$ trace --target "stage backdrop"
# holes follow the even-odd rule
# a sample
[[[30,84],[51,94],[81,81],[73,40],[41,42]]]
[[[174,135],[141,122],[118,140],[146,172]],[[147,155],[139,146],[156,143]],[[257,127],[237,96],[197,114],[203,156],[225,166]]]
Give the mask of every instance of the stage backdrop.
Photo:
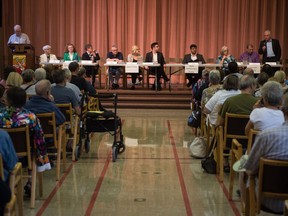
[[[263,38],[264,30],[270,29],[273,37],[279,39],[282,47],[282,59],[288,59],[288,27],[288,0],[282,0],[152,0],[20,0],[3,0],[3,43],[7,43],[9,37],[13,32],[14,24],[21,24],[23,32],[28,34],[38,56],[41,54],[43,45],[50,44],[56,56],[63,56],[64,47],[68,43],[74,43],[80,55],[84,52],[84,43],[91,43],[99,52],[101,57],[105,57],[112,44],[117,44],[124,55],[128,55],[133,44],[139,45],[143,54],[150,50],[150,43],[157,40],[166,59],[171,58],[182,58],[189,50],[190,43],[197,43],[199,53],[203,54],[206,59],[218,56],[222,45],[228,45],[231,54],[238,58],[240,53],[244,51],[247,43],[252,43],[256,52],[260,42]],[[7,62],[8,49],[5,44],[5,61]]]

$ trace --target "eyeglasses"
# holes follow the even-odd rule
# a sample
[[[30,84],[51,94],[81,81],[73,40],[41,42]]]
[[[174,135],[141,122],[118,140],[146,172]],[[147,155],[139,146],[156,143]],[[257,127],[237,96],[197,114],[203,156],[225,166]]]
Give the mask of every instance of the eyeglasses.
[[[116,49],[112,49],[112,53],[114,51],[119,51]]]

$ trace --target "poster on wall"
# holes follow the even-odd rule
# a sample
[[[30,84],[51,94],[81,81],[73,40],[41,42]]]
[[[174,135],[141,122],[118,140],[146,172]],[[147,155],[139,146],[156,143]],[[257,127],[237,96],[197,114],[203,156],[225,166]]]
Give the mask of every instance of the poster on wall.
[[[15,67],[16,71],[17,72],[21,74],[26,68],[26,55],[13,55],[13,67]]]

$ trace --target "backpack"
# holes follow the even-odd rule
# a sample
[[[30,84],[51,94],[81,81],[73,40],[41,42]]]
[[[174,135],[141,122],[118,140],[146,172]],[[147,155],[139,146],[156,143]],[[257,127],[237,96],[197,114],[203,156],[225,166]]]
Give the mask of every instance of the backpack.
[[[201,123],[201,109],[199,108],[197,109],[192,111],[191,115],[188,117],[188,121],[187,122],[188,126],[196,128],[200,127]]]

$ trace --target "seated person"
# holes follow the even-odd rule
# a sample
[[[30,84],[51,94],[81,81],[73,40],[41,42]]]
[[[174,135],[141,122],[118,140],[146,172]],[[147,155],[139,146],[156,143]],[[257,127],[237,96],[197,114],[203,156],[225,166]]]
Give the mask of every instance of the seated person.
[[[11,128],[20,127],[28,124],[30,131],[30,135],[34,141],[36,145],[36,150],[37,162],[36,160],[37,167],[37,171],[40,172],[51,169],[51,167],[47,153],[46,148],[44,137],[44,134],[39,121],[35,114],[24,108],[26,101],[26,94],[25,90],[18,87],[11,87],[6,91],[7,103],[7,107],[0,109],[0,127],[4,128]]]
[[[60,125],[64,123],[66,119],[65,118],[65,117],[60,110],[55,104],[53,100],[53,96],[51,94],[51,84],[49,80],[44,79],[40,81],[35,85],[36,95],[32,96],[30,100],[26,102],[25,108],[36,114],[53,112],[55,113],[56,125]]]
[[[76,114],[79,115],[80,115],[81,111],[79,104],[74,92],[70,89],[66,87],[66,80],[65,71],[63,70],[55,70],[53,74],[53,78],[56,85],[52,87],[51,88],[51,93],[54,98],[54,102],[57,104],[62,104],[71,103],[73,108],[74,108]]]
[[[6,81],[6,88],[14,87],[17,86],[15,87],[19,87],[23,84],[23,80],[20,74],[16,72],[11,72],[8,77]]]
[[[6,102],[4,96],[3,98],[5,91],[5,87],[4,86],[0,84],[0,108],[2,108],[6,106]]]
[[[78,54],[74,45],[70,43],[69,42],[66,46],[63,58],[65,62],[66,61],[74,61],[79,62],[80,60],[80,56]]]
[[[35,85],[35,79],[34,81],[35,74],[33,70],[31,69],[27,69],[23,71],[21,75],[23,80],[23,84],[20,87],[25,90],[28,95],[34,95],[35,93],[35,87],[31,87]]]
[[[93,86],[89,81],[84,78],[86,78],[86,69],[84,67],[80,67],[79,72],[79,77],[81,77],[85,79],[88,90],[89,94],[91,92],[94,94],[96,94],[97,91],[96,90]]]
[[[251,62],[252,63],[258,63],[260,62],[259,55],[258,53],[253,51],[253,47],[254,48],[252,44],[248,44],[246,47],[246,51],[240,55],[240,60],[241,62],[245,62],[246,64]]]
[[[0,84],[4,86],[6,89],[6,82],[8,77],[11,72],[16,72],[16,69],[12,66],[9,66],[5,67],[1,78],[2,78],[0,82]]]
[[[86,52],[82,54],[82,60],[90,60],[93,62],[91,63],[96,63],[100,58],[99,53],[95,50],[93,50],[93,46],[90,44],[86,44],[85,46],[85,50]],[[84,67],[86,70],[86,75],[87,77],[91,77],[92,74],[92,86],[94,86],[95,82],[96,76],[98,73],[99,65],[95,66],[84,66]]]
[[[11,191],[9,185],[6,183],[0,178],[0,192],[1,190],[0,197],[0,215],[4,215],[5,209],[6,204],[10,202],[11,196]]]
[[[217,64],[221,64],[222,66],[222,76],[224,76],[228,75],[229,71],[228,68],[228,64],[231,62],[236,62],[235,58],[231,55],[229,54],[229,50],[227,46],[223,46],[221,49],[220,55],[217,58],[216,64],[217,62]]]
[[[119,87],[118,81],[119,81],[121,73],[123,73],[123,68],[120,66],[109,66],[108,72],[109,80],[110,83],[108,84],[112,83],[112,88],[114,89],[118,89]],[[123,54],[120,52],[118,52],[118,48],[116,45],[112,45],[111,52],[108,52],[107,55],[107,62],[111,61],[119,63],[119,62],[123,62],[124,58],[123,59]],[[115,75],[115,79],[113,81],[113,75]]]
[[[193,99],[197,104],[201,104],[200,101],[201,103],[202,94],[204,89],[208,88],[209,84],[209,73],[208,69],[204,69],[202,72],[202,76],[195,84],[192,89]]]
[[[42,46],[44,47],[42,48],[44,52],[44,54],[40,55],[40,63],[45,62],[50,62],[50,60],[57,60],[57,59],[56,55],[52,54],[51,53],[51,46],[49,45],[44,45],[46,46]]]

